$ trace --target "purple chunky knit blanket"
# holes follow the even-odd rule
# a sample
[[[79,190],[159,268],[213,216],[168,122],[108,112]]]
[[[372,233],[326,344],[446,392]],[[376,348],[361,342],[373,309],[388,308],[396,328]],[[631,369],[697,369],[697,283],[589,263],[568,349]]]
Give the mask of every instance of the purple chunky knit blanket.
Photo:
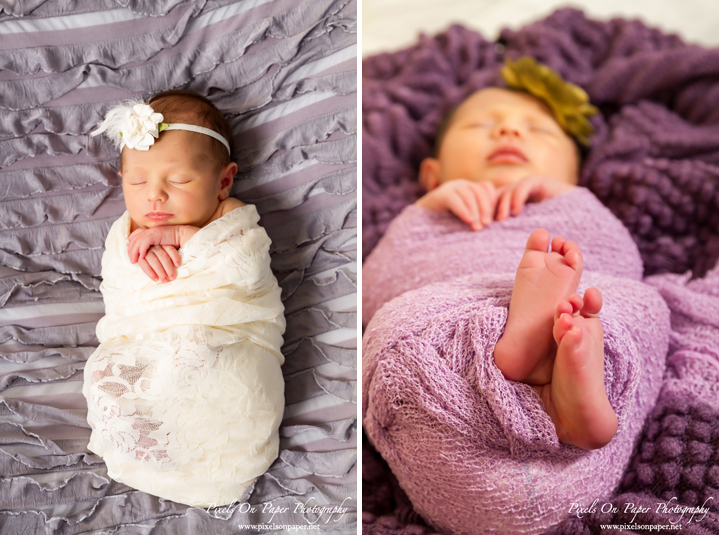
[[[423,38],[410,49],[365,59],[363,67],[363,255],[369,255],[394,218],[421,194],[415,177],[420,160],[429,154],[442,113],[473,90],[499,82],[498,69],[505,56],[532,55],[560,72],[565,78],[586,88],[602,114],[592,119],[597,130],[579,181],[596,195],[630,231],[644,262],[645,282],[657,289],[672,314],[665,370],[658,398],[643,425],[622,478],[609,495],[595,496],[598,505],[585,514],[567,513],[566,519],[546,532],[556,534],[600,533],[602,524],[666,525],[679,521],[685,534],[719,533],[719,267],[715,267],[719,246],[719,51],[684,44],[680,39],[648,28],[639,22],[617,19],[607,22],[589,20],[580,11],[565,9],[518,31],[503,31],[499,45],[457,25],[435,38]],[[378,535],[416,535],[436,533],[416,511],[394,474],[365,437],[363,445],[363,533]],[[384,301],[400,293],[401,288],[381,287],[382,296],[373,297],[365,275],[363,312],[373,314]],[[434,271],[459,274],[457,267],[439,253]],[[692,517],[671,511],[671,507],[702,506],[710,512]],[[414,276],[436,285],[434,276],[406,263]],[[585,249],[588,273],[592,255]],[[629,503],[642,510],[635,516]],[[449,403],[441,407],[448,411],[456,405]],[[471,263],[474,257],[468,253],[464,260]],[[412,325],[401,327],[411,333]]]
[[[452,215],[437,214],[415,206],[408,207],[397,217],[364,265],[365,315],[378,308],[365,332],[363,348],[363,420],[366,433],[391,468],[419,513],[436,527],[453,534],[508,533],[540,533],[565,519],[572,503],[587,508],[595,498],[608,498],[620,481],[645,418],[655,402],[660,389],[669,337],[669,310],[655,288],[640,282],[642,269],[641,257],[627,230],[587,189],[577,188],[558,197],[527,206],[521,214],[475,233]],[[503,331],[516,270],[530,232],[539,227],[578,243],[583,251],[586,266],[580,282],[580,293],[590,285],[603,291],[605,305],[600,316],[605,332],[605,379],[608,397],[619,419],[619,431],[608,446],[591,452],[559,443],[553,425],[535,391],[528,385],[506,380],[494,363],[494,347]]]

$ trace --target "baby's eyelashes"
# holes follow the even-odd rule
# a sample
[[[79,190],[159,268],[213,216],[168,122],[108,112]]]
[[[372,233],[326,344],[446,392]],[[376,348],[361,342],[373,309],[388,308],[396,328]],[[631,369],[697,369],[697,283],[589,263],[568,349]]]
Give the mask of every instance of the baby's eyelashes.
[[[469,128],[477,128],[481,129],[486,128],[491,128],[494,126],[494,122],[488,120],[486,121],[482,121],[474,122],[468,125]]]
[[[555,135],[559,133],[555,129],[550,126],[540,125],[534,124],[530,124],[529,129],[530,131],[544,134]]]

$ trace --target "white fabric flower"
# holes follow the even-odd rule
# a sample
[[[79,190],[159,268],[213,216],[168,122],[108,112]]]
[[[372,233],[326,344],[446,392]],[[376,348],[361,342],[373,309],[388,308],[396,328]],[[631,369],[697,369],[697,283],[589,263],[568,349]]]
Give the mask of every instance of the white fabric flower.
[[[123,104],[116,106],[109,110],[103,122],[99,124],[99,128],[91,133],[91,137],[106,131],[107,137],[113,141],[116,147],[120,149],[124,146],[138,150],[147,151],[154,143],[160,132],[169,126],[162,122],[164,118],[162,114],[155,112],[151,106],[142,101],[130,101]]]
[[[144,104],[135,104],[131,110],[127,110],[127,114],[125,123],[122,127],[121,132],[125,146],[139,150],[146,151],[154,144],[155,139],[159,137],[159,125],[163,119],[163,115],[154,111],[151,106]]]

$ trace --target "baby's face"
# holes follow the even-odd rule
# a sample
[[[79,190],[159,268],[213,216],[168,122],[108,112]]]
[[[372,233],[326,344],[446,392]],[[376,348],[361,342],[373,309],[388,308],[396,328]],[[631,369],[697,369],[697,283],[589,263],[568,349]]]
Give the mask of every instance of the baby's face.
[[[121,177],[126,207],[134,223],[142,229],[165,225],[189,225],[201,227],[212,217],[222,200],[227,198],[237,166],[232,162],[219,171],[216,164],[202,154],[207,152],[209,144],[200,142],[188,132],[182,131],[163,132],[148,151],[124,148],[122,155],[123,161]]]
[[[536,174],[554,178],[572,184],[578,183],[578,154],[573,141],[557,123],[548,107],[541,101],[527,94],[498,88],[488,88],[473,94],[456,109],[441,145],[438,158],[427,158],[422,164],[419,179],[428,191],[446,181],[461,178],[473,181],[491,180],[497,188],[518,182],[530,175]]]

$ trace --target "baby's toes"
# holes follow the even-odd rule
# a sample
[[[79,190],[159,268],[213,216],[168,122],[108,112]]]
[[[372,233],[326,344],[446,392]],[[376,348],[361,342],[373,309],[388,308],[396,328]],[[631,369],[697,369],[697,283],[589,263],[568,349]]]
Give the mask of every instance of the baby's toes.
[[[559,344],[565,336],[572,328],[574,324],[573,318],[569,313],[563,312],[555,319],[553,330],[553,336],[556,343]],[[569,304],[565,300],[564,304],[565,303]]]
[[[596,288],[590,288],[585,292],[584,299],[584,304],[581,308],[581,315],[584,317],[596,317],[603,305],[603,299],[600,291]]]
[[[549,243],[550,236],[548,231],[540,228],[533,231],[530,235],[527,241],[526,246],[526,250],[530,250],[539,251],[546,253],[548,251]]]
[[[567,314],[572,315],[574,312],[574,305],[570,301],[562,300],[557,305],[555,312],[554,318],[555,322],[560,318],[562,314]]]
[[[565,243],[561,253],[564,257],[568,264],[576,271],[581,271],[583,266],[583,259],[581,251],[578,245],[574,241],[570,241]]]
[[[572,308],[570,314],[574,315],[580,311],[584,308],[584,301],[581,295],[575,293],[570,297],[568,301]]]

